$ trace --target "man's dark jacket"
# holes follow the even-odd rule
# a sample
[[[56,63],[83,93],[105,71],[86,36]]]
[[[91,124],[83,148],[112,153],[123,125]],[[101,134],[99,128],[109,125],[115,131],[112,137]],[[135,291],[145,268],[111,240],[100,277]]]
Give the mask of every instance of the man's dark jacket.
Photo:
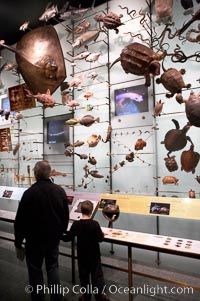
[[[25,239],[27,243],[35,244],[46,243],[50,243],[59,240],[62,234],[66,229],[68,225],[69,217],[69,210],[67,201],[66,194],[63,188],[55,184],[49,180],[40,180],[33,184],[30,188],[25,191],[19,204],[14,224],[15,234],[15,247],[20,248],[23,240]]]

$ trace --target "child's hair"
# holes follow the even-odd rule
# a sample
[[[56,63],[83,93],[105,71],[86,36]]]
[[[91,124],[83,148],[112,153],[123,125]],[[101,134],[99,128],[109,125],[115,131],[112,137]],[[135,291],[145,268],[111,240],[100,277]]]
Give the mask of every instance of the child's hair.
[[[91,201],[87,200],[85,202],[84,200],[81,204],[81,213],[85,215],[90,216],[92,214],[93,208],[93,203]]]

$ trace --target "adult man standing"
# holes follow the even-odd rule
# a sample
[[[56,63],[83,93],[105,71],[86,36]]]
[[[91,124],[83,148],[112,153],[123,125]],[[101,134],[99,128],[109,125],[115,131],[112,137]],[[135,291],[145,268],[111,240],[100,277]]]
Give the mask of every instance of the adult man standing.
[[[45,260],[48,283],[48,287],[51,293],[51,301],[58,301],[62,300],[62,296],[56,288],[58,288],[60,284],[58,265],[59,244],[62,233],[67,229],[69,218],[69,210],[65,190],[59,186],[53,183],[50,179],[51,167],[47,161],[40,161],[35,164],[34,173],[36,181],[30,188],[25,191],[19,204],[14,225],[15,233],[15,245],[17,254],[21,253],[23,240],[25,239],[25,248],[26,260],[29,276],[29,283],[32,287],[32,292],[31,294],[32,300],[36,301],[44,300],[44,289],[43,291],[44,283],[43,274],[42,270],[43,260]]]

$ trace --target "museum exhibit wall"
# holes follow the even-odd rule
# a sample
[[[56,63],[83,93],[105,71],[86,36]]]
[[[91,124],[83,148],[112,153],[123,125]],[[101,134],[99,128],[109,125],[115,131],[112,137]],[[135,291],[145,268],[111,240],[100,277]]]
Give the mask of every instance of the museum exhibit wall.
[[[199,184],[196,179],[199,174],[199,163],[193,172],[182,171],[180,159],[182,152],[190,149],[190,142],[181,150],[171,152],[170,156],[174,156],[177,163],[177,170],[172,172],[167,169],[165,160],[168,151],[163,143],[166,133],[171,129],[176,129],[172,119],[176,119],[181,130],[188,122],[185,112],[185,104],[179,104],[174,97],[168,98],[164,95],[168,92],[161,84],[157,84],[152,78],[150,87],[143,87],[145,82],[144,77],[125,72],[119,61],[110,70],[109,65],[117,59],[126,45],[136,42],[148,45],[150,38],[149,34],[159,36],[166,25],[156,23],[156,14],[152,6],[152,24],[146,15],[144,23],[140,24],[142,17],[139,12],[147,7],[146,1],[134,3],[134,7],[127,1],[121,6],[119,1],[109,1],[109,11],[124,15],[121,19],[124,25],[120,25],[118,34],[113,30],[107,30],[99,33],[98,39],[89,46],[89,51],[100,53],[98,60],[90,63],[84,60],[75,61],[76,66],[72,66],[74,56],[84,51],[84,47],[72,49],[72,40],[77,38],[67,33],[66,26],[73,27],[68,20],[55,26],[63,51],[67,73],[66,82],[70,83],[73,79],[82,78],[82,90],[74,87],[71,95],[80,105],[73,109],[67,106],[63,106],[60,87],[53,95],[57,104],[52,108],[42,109],[42,105],[36,101],[36,108],[29,110],[23,110],[24,118],[18,122],[14,121],[11,128],[12,148],[21,140],[19,151],[13,157],[12,152],[8,153],[1,152],[1,160],[10,158],[8,165],[1,162],[7,168],[19,168],[18,176],[25,180],[16,183],[13,170],[9,173],[2,173],[1,184],[18,185],[28,186],[30,182],[26,171],[27,165],[31,165],[31,177],[33,177],[32,168],[36,160],[44,157],[51,162],[54,169],[59,172],[68,174],[65,176],[55,176],[55,182],[71,189],[95,192],[122,193],[145,195],[151,195],[155,193],[168,196],[188,197],[189,190],[194,190],[198,198],[199,190]],[[80,119],[86,115],[90,115],[101,120],[88,127],[78,124],[70,127],[70,145],[78,141],[85,142],[81,147],[68,147],[76,155],[69,157],[64,154],[65,148],[64,143],[52,145],[46,143],[46,130],[48,117],[62,115],[72,113],[76,119]],[[182,63],[172,62],[170,54],[163,62],[165,70],[172,67],[178,70],[185,68],[186,72],[183,76],[185,83],[191,83],[194,92],[198,94],[199,80],[198,67],[199,63],[196,55]],[[164,40],[168,54],[173,53],[178,44],[186,56],[194,55],[198,48],[198,44],[176,38],[169,40],[166,33]],[[133,92],[134,97],[141,93],[147,106],[139,109],[144,112],[136,113],[139,101],[132,99],[123,106],[117,97],[121,89],[128,89]],[[183,20],[188,20],[191,15],[184,15],[184,11],[178,1],[174,1],[172,21],[176,24],[170,28],[173,33],[183,25]],[[23,83],[23,79],[5,70],[1,75],[4,86],[1,90],[1,99],[7,96],[7,88]],[[98,28],[98,24],[93,17],[105,13],[107,8],[106,4],[96,8],[94,12],[90,10],[85,17],[91,24],[90,29]],[[199,127],[192,126],[187,133],[194,145],[194,151],[199,153]],[[153,117],[155,104],[160,101],[163,103],[163,109],[160,116]],[[14,53],[4,50],[4,61],[15,61]],[[93,177],[90,173],[85,178],[85,169],[87,165],[90,172],[96,169],[102,178]],[[99,140],[96,146],[91,148],[87,141],[94,134]],[[87,159],[80,159],[80,154],[85,154],[96,159],[96,165],[92,165]],[[176,178],[173,184],[163,184],[162,179],[167,176]],[[135,145],[139,138],[147,144],[142,149],[136,150]],[[112,126],[111,141],[105,143],[109,124]],[[191,89],[182,88],[183,99],[188,99]],[[94,79],[88,78],[88,73],[95,72],[99,75]],[[134,152],[134,159],[128,161],[125,157]],[[86,99],[87,93],[92,94],[90,98]],[[157,52],[159,48],[157,44],[154,51]],[[194,5],[194,9],[198,10],[198,5]],[[75,21],[74,28],[79,21]]]
[[[73,30],[80,22],[80,18],[73,23],[69,20],[55,25],[64,55],[67,76],[64,82],[71,83],[73,79],[80,79],[81,86],[68,89],[69,95],[80,104],[74,108],[62,104],[61,86],[52,94],[57,104],[52,108],[44,108],[36,99],[36,107],[21,111],[24,117],[19,120],[1,118],[0,128],[10,127],[12,150],[0,152],[0,164],[1,172],[0,185],[27,187],[34,183],[33,168],[35,162],[41,159],[48,160],[57,174],[53,176],[54,182],[62,186],[67,192],[72,190],[77,191],[126,194],[133,195],[152,195],[188,198],[190,189],[194,191],[199,199],[200,185],[196,178],[200,175],[200,163],[190,171],[181,170],[181,155],[183,151],[188,151],[191,144],[188,140],[182,149],[172,151],[169,156],[174,156],[177,163],[177,169],[171,172],[166,166],[166,160],[168,151],[163,143],[165,136],[169,130],[176,129],[172,119],[177,121],[181,130],[188,122],[185,111],[185,104],[176,102],[176,94],[170,98],[166,97],[167,90],[155,81],[161,76],[151,77],[151,85],[146,88],[144,77],[124,72],[120,61],[110,68],[111,64],[120,56],[125,46],[137,42],[152,48],[161,55],[165,49],[169,55],[160,61],[160,74],[163,74],[162,62],[165,69],[172,68],[179,70],[184,68],[186,72],[183,76],[185,83],[191,83],[191,89],[182,88],[183,99],[188,99],[192,88],[195,93],[199,93],[199,58],[198,54],[199,42],[193,43],[187,40],[176,37],[171,39],[167,30],[161,50],[159,37],[165,28],[165,24],[158,24],[154,6],[152,6],[149,15],[147,1],[122,1],[114,0],[88,11],[84,17],[90,24],[90,30],[99,28],[99,23],[94,20],[94,15],[103,15],[110,11],[122,16],[121,20],[123,24],[118,28],[120,33],[105,29],[99,32],[97,39],[89,44],[88,50],[92,53],[99,53],[98,61],[90,62],[83,60],[73,61],[73,57],[87,50],[83,47],[72,49],[72,43],[78,37],[69,33],[69,29]],[[198,221],[177,219],[162,217],[162,222],[160,226],[160,233],[164,235],[176,235],[199,240]],[[115,225],[119,228],[152,233],[156,232],[156,221],[152,217],[126,213],[122,213]],[[66,120],[74,117],[78,124],[68,127],[69,141],[68,145],[63,143],[49,144],[47,140],[47,126],[49,121],[57,119],[66,115]],[[191,14],[186,14],[179,1],[174,1],[172,19],[173,24],[169,25],[172,34],[191,18]],[[0,76],[4,85],[1,90],[1,101],[8,96],[8,88],[24,83],[23,78],[10,71],[3,71]],[[162,263],[173,266],[175,260],[181,268],[199,271],[196,260],[191,261],[162,254]],[[189,136],[194,144],[194,151],[200,154],[199,127],[191,126],[185,136]],[[156,253],[135,250],[136,259],[143,258],[151,262]],[[171,60],[176,49],[182,51],[186,57],[192,57],[182,62],[175,62]],[[2,50],[2,55],[5,61],[11,62],[15,61],[15,54],[7,50]],[[94,119],[94,123],[89,126],[80,125],[80,120],[88,115]],[[160,100],[163,104],[163,108],[159,116],[154,116],[154,107]],[[107,225],[100,211],[96,215],[102,226]],[[117,247],[119,257],[124,255],[124,248]],[[91,136],[96,139],[96,146],[90,146]],[[144,144],[140,149],[136,149],[136,144],[138,140]],[[164,177],[168,177],[172,183],[163,184]],[[127,93],[128,99],[119,98],[122,93]],[[19,150],[12,154],[16,144],[20,144]],[[200,5],[194,3],[194,13],[198,10]],[[88,76],[96,71],[97,76],[93,79]],[[197,21],[192,24],[197,29]],[[80,141],[81,146],[73,146]],[[110,125],[113,128],[109,137]],[[176,145],[176,137],[172,142]],[[184,222],[184,228],[180,222]]]

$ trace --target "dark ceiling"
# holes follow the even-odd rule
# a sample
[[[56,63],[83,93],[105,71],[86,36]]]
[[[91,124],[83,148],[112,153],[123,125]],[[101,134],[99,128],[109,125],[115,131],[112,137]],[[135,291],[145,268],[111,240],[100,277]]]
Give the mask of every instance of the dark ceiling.
[[[41,16],[48,4],[51,6],[54,4],[58,6],[59,11],[68,1],[70,6],[80,8],[84,8],[91,7],[94,0],[71,0],[67,1],[65,0],[28,0],[0,0],[0,40],[5,40],[5,44],[10,45],[14,44],[24,35],[24,31],[19,30],[20,26],[26,21],[30,21],[29,26],[30,30],[40,26],[44,25],[46,21],[40,21],[38,18]],[[105,0],[96,0],[94,5],[95,7],[102,4],[108,2]],[[46,23],[49,24],[55,25],[60,22],[54,19],[51,19]]]

